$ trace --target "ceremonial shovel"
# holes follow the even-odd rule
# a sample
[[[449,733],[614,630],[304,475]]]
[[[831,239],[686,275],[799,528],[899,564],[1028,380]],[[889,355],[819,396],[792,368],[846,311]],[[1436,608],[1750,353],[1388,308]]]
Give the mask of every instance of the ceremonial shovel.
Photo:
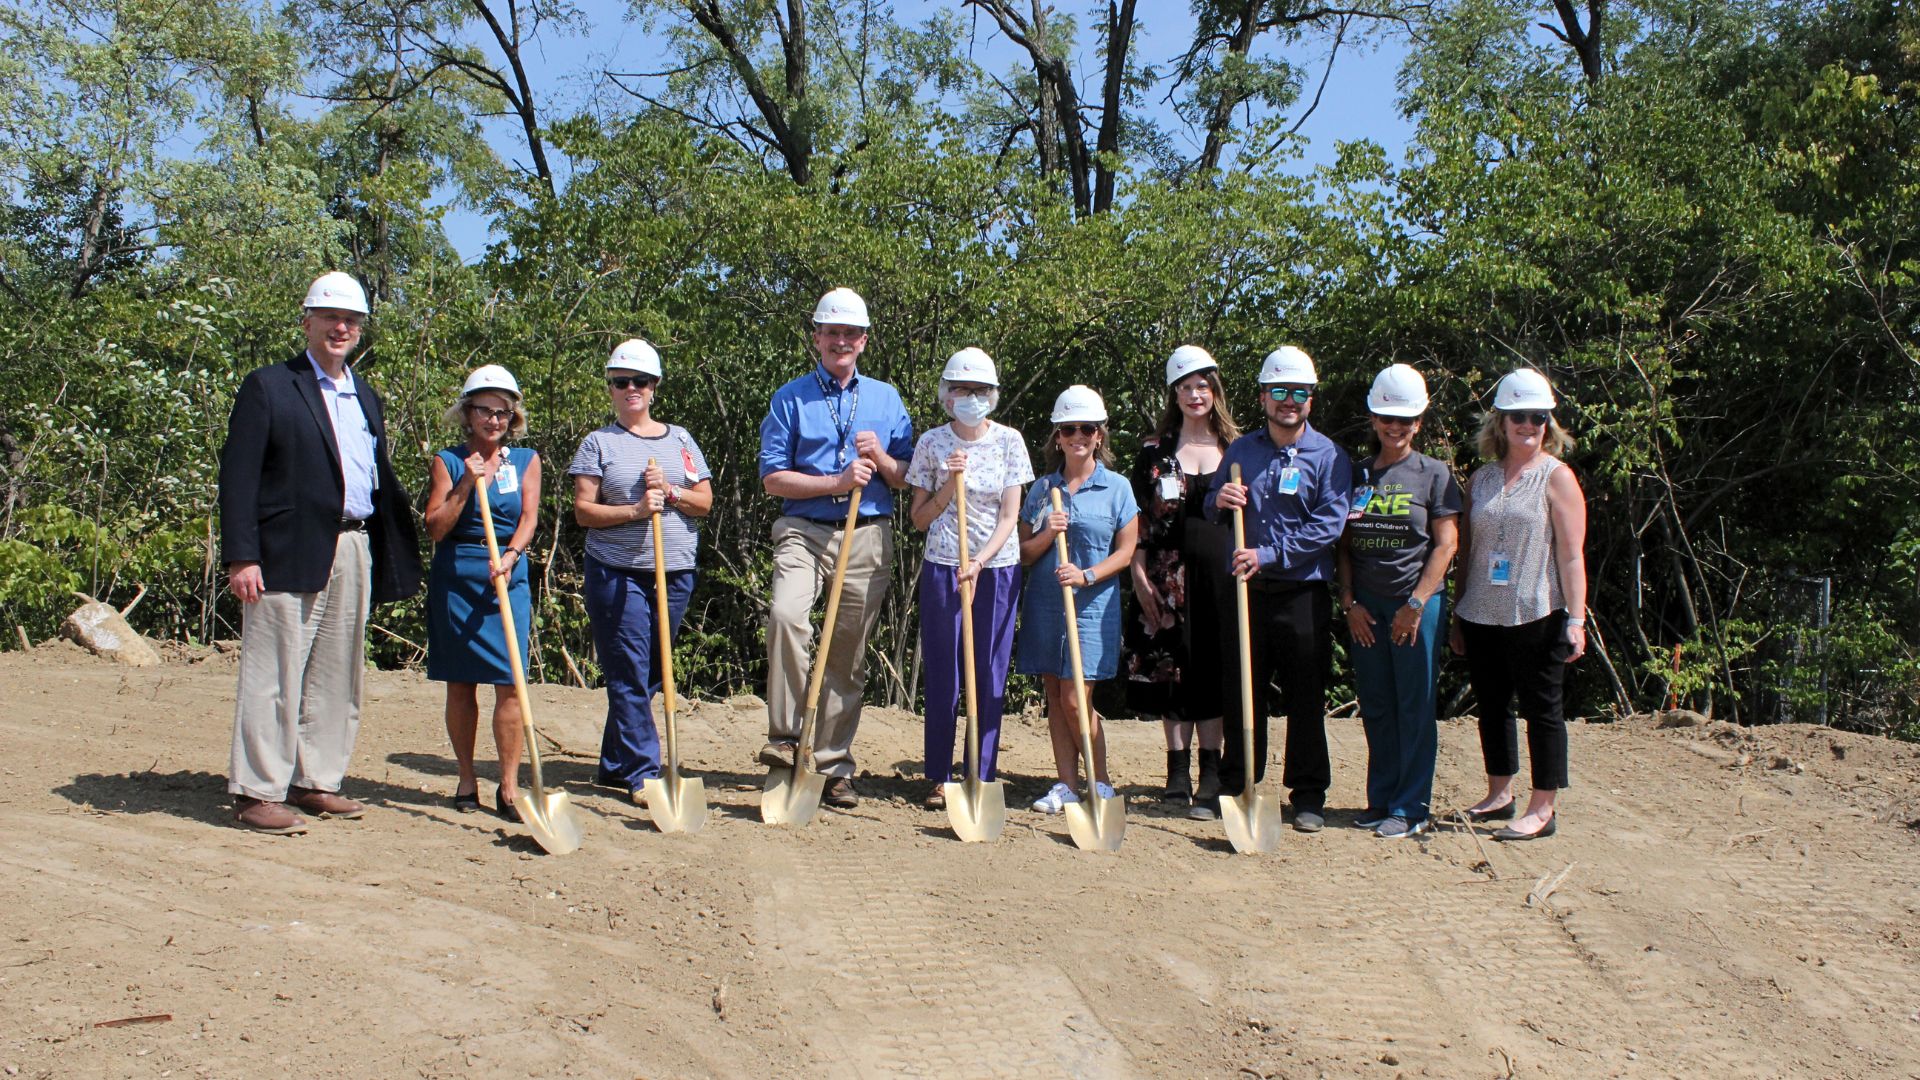
[[[942,785],[951,824],[961,841],[976,842],[998,839],[1005,822],[1004,784],[998,781],[988,782],[980,778],[982,754],[977,708],[974,636],[972,614],[974,584],[969,581],[961,587],[962,619],[962,644],[966,711],[967,709],[965,776],[962,782]],[[969,566],[965,479],[962,473],[955,475],[960,573],[964,575]]]
[[[524,794],[515,804],[524,823],[538,844],[551,854],[564,855],[577,850],[581,843],[582,828],[567,793],[562,791],[549,792],[544,788],[538,738],[533,719],[512,611],[506,575],[498,573],[501,563],[487,492],[488,483],[476,483],[475,489],[482,520],[510,667],[522,716],[524,733],[531,764],[531,794]]]
[[[1223,796],[1220,800],[1221,818],[1232,846],[1240,853],[1270,853],[1277,848],[1283,825],[1280,805],[1272,796],[1258,791],[1255,780],[1255,753],[1254,724],[1265,719],[1255,717],[1251,662],[1248,584],[1236,574],[1235,578],[1243,731],[1244,786],[1239,796]],[[1245,547],[1243,508],[1234,508],[1233,513],[1234,550]],[[1231,469],[1232,483],[1241,484],[1240,466],[1236,463]]]
[[[1118,796],[1107,798],[1099,794],[1091,729],[1090,699],[1085,686],[1073,586],[1062,584],[1065,619],[1078,713],[1086,780],[1087,798],[1080,802],[1067,804],[1064,808],[1071,837],[1076,845],[1083,850],[1118,850],[1123,841],[1126,824],[1124,801]],[[1058,563],[1069,563],[1066,534],[1062,532],[1055,537]],[[1063,512],[1061,490],[1054,486],[1051,490],[1053,512]]]
[[[656,629],[659,641],[665,720],[663,750],[664,763],[662,775],[642,781],[642,794],[653,823],[662,832],[698,832],[705,824],[707,808],[703,779],[683,777],[680,773],[677,745],[676,701],[671,648],[669,603],[660,512],[655,511],[652,516],[656,597]],[[655,468],[655,460],[649,459],[649,469]]]
[[[825,776],[811,770],[816,717],[847,564],[854,538],[862,490],[856,487],[851,494],[847,519],[842,534],[814,665],[805,702],[801,730],[793,768],[770,768],[761,803],[761,815],[764,822],[777,825],[790,824],[805,826],[815,817],[825,784]]]

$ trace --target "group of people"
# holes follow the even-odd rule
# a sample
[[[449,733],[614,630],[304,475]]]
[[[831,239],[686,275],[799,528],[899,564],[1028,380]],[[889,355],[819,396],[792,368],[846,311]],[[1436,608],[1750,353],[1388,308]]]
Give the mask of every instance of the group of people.
[[[1130,708],[1164,724],[1169,772],[1163,798],[1202,818],[1244,786],[1240,678],[1252,679],[1255,781],[1264,775],[1273,692],[1286,717],[1283,777],[1296,830],[1320,831],[1331,774],[1324,719],[1335,600],[1346,624],[1370,756],[1361,825],[1393,839],[1427,829],[1436,755],[1435,702],[1441,628],[1470,665],[1489,783],[1474,820],[1511,820],[1499,839],[1550,837],[1568,765],[1560,694],[1564,667],[1584,652],[1583,494],[1558,457],[1570,446],[1545,377],[1525,368],[1501,380],[1477,442],[1486,463],[1460,489],[1447,465],[1413,449],[1429,399],[1420,373],[1399,363],[1379,373],[1367,398],[1375,446],[1359,463],[1309,422],[1319,379],[1311,356],[1289,345],[1266,356],[1258,378],[1263,425],[1240,434],[1213,357],[1184,345],[1167,360],[1165,409],[1127,476],[1115,472],[1107,407],[1093,388],[1071,385],[1055,398],[1038,476],[1021,432],[992,420],[1001,385],[994,359],[976,347],[953,354],[936,393],[948,421],[918,437],[898,389],[858,369],[871,329],[865,301],[844,287],[823,295],[812,314],[813,369],[775,390],[760,429],[759,477],[782,511],[773,525],[764,766],[795,767],[813,647],[812,610],[849,544],[809,762],[826,780],[823,802],[851,808],[867,645],[892,575],[896,491],[926,539],[917,589],[925,685],[926,807],[942,808],[964,701],[963,607],[971,605],[981,780],[994,780],[1009,672],[1041,677],[1057,779],[1032,807],[1058,814],[1090,783],[1113,795],[1100,722],[1075,686],[1123,676]],[[368,606],[417,592],[422,578],[410,501],[393,476],[379,399],[349,364],[368,313],[365,293],[349,275],[319,277],[305,300],[303,354],[248,375],[236,400],[221,464],[222,557],[244,616],[230,787],[240,825],[272,834],[304,831],[303,816],[358,817],[365,807],[340,793],[358,722]],[[712,509],[711,473],[691,433],[654,415],[664,366],[653,346],[636,338],[614,348],[604,370],[612,422],[586,435],[569,464],[574,518],[586,532],[584,594],[609,703],[596,781],[633,797],[663,768],[651,701],[660,688],[662,629],[677,632],[696,579],[698,520]],[[447,683],[445,717],[458,768],[454,809],[482,809],[474,761],[481,685],[495,687],[492,724],[501,768],[494,812],[515,821],[522,725],[498,590],[518,628],[531,615],[524,553],[538,525],[543,460],[511,440],[527,428],[521,391],[509,370],[489,364],[471,372],[445,419],[465,437],[433,457],[423,519],[434,546],[428,584],[428,677]],[[1519,812],[1516,702],[1528,725],[1532,796]],[[1235,582],[1247,588],[1250,649],[1241,670]],[[1081,724],[1093,732],[1093,777],[1081,777]],[[666,571],[665,612],[654,588],[656,544]],[[1245,547],[1227,526],[1241,515]]]

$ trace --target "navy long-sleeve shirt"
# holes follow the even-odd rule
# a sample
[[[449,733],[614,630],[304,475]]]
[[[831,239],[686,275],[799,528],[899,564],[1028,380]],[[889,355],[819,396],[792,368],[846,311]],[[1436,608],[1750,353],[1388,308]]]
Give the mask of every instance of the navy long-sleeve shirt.
[[[1347,452],[1307,423],[1294,443],[1286,447],[1275,446],[1265,425],[1235,440],[1228,448],[1204,502],[1209,521],[1228,522],[1232,513],[1217,506],[1218,491],[1231,478],[1231,465],[1239,464],[1250,495],[1246,515],[1246,544],[1258,551],[1260,567],[1255,579],[1289,583],[1334,580],[1336,546],[1346,522],[1351,486],[1352,464]]]

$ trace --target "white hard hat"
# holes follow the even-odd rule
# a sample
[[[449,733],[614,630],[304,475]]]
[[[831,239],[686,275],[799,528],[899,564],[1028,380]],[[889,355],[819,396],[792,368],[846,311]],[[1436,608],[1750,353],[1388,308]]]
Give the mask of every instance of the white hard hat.
[[[1302,385],[1317,385],[1317,376],[1313,360],[1305,350],[1293,345],[1284,345],[1268,354],[1264,360],[1257,381],[1263,385],[1280,383]]]
[[[462,388],[462,398],[469,397],[476,393],[486,391],[498,391],[509,395],[516,401],[521,400],[522,394],[516,379],[508,370],[499,365],[488,364],[475,369],[467,378]]]
[[[941,375],[941,381],[949,383],[977,383],[995,387],[999,386],[996,367],[992,358],[983,350],[976,347],[968,347],[955,352],[949,359]]]
[[[1183,345],[1176,348],[1166,362],[1165,373],[1165,384],[1170,387],[1192,373],[1218,368],[1218,364],[1208,351],[1201,347],[1193,345]]]
[[[1494,401],[1494,409],[1498,411],[1527,410],[1552,410],[1556,403],[1554,395],[1546,377],[1534,368],[1520,368],[1503,377],[1497,386]]]
[[[1051,423],[1058,424],[1079,422],[1092,423],[1105,423],[1109,418],[1101,397],[1096,391],[1084,385],[1075,384],[1062,391],[1055,401],[1051,415]]]
[[[1413,418],[1421,416],[1428,407],[1429,399],[1424,380],[1417,370],[1407,364],[1393,364],[1377,374],[1367,397],[1367,406],[1370,412],[1383,416]]]
[[[816,325],[833,324],[866,328],[870,326],[867,308],[864,300],[852,289],[841,287],[829,291],[819,299],[811,319]]]
[[[304,309],[326,308],[368,314],[369,310],[365,291],[357,280],[344,272],[334,271],[322,275],[314,280],[311,284],[302,305]]]
[[[608,371],[619,369],[636,371],[658,379],[663,377],[661,360],[656,350],[643,339],[633,338],[622,342],[614,349],[605,366]]]

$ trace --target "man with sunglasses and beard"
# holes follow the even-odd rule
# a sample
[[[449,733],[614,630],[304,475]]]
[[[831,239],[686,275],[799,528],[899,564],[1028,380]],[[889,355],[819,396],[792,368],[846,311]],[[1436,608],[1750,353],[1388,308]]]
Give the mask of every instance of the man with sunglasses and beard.
[[[767,629],[769,735],[757,761],[771,769],[794,768],[809,673],[812,609],[834,568],[853,490],[862,493],[822,690],[821,714],[815,729],[813,767],[828,778],[822,801],[843,810],[858,805],[851,745],[858,725],[866,668],[866,642],[885,600],[893,554],[893,491],[907,486],[906,473],[914,446],[911,421],[896,387],[856,370],[867,344],[870,322],[865,301],[851,289],[835,288],[820,298],[813,315],[812,343],[819,359],[811,371],[776,389],[761,427],[759,470],[765,492],[782,500],[782,515],[773,523],[773,582]]]
[[[1289,790],[1294,829],[1310,833],[1321,831],[1331,770],[1325,727],[1324,690],[1331,668],[1331,583],[1336,577],[1336,546],[1345,526],[1353,468],[1348,454],[1308,423],[1318,379],[1314,363],[1305,351],[1289,344],[1266,356],[1259,377],[1265,424],[1231,443],[1205,502],[1208,519],[1225,523],[1235,509],[1245,510],[1245,547],[1232,551],[1228,570],[1248,584],[1254,717],[1243,717],[1241,695],[1227,693],[1226,736],[1220,771],[1222,799],[1240,795],[1244,780],[1243,741],[1234,734],[1251,721],[1255,737],[1255,781],[1263,776],[1268,755],[1266,719],[1276,676],[1287,719],[1283,782]],[[1237,628],[1228,623],[1221,641],[1227,655],[1238,656]],[[1241,466],[1242,483],[1230,480],[1235,464]]]

